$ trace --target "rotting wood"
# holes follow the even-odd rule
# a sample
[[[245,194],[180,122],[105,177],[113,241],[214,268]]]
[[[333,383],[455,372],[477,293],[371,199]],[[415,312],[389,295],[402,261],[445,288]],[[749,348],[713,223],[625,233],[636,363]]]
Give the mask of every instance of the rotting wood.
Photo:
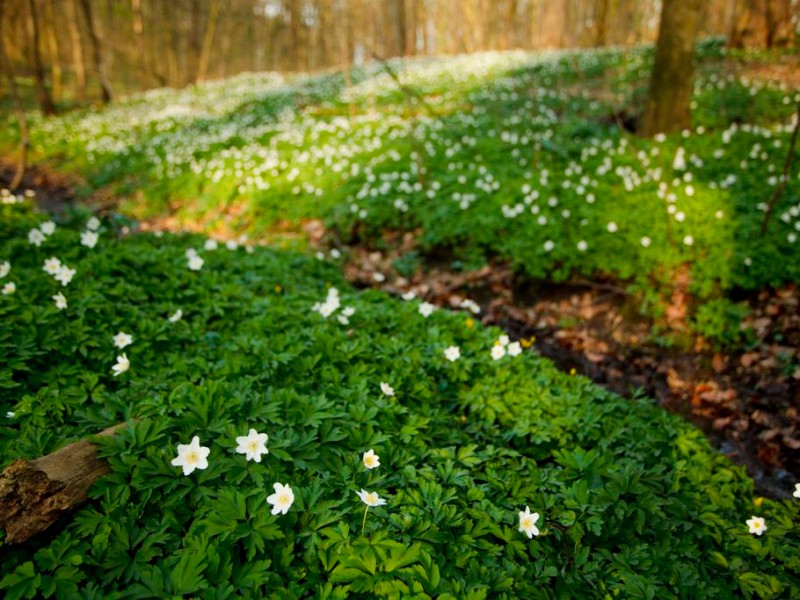
[[[82,505],[87,499],[87,491],[97,479],[111,471],[108,463],[98,456],[96,443],[84,438],[50,454],[31,461],[20,459],[13,461],[0,475],[0,528],[5,530],[5,542],[10,544],[21,543],[51,526],[62,517]],[[98,436],[113,436],[126,424],[122,423],[100,432]]]

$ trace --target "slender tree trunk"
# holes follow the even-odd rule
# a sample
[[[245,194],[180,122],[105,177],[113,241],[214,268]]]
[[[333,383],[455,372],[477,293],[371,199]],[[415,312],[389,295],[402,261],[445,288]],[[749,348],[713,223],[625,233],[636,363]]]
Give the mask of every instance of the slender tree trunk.
[[[44,15],[45,21],[45,31],[49,57],[50,61],[51,83],[51,91],[54,102],[58,102],[62,96],[62,72],[58,40],[56,34],[56,4],[49,2],[45,2],[46,11]]]
[[[29,132],[25,113],[16,83],[15,75],[11,63],[6,59],[2,28],[5,23],[4,16],[5,0],[0,0],[0,70],[4,71],[8,81],[12,99],[20,130],[20,142],[19,151],[15,173],[9,185],[9,190],[13,192],[18,188],[23,181],[27,165],[27,155],[29,147]]]
[[[664,0],[649,93],[641,131],[642,135],[649,136],[659,133],[668,133],[680,131],[691,125],[690,104],[692,88],[694,45],[699,25],[702,0]]]
[[[213,0],[210,10],[208,24],[203,38],[202,47],[199,60],[196,81],[201,82],[205,80],[207,76],[208,69],[214,38],[218,18],[221,6],[221,0]]]
[[[595,33],[594,46],[599,47],[604,47],[607,43],[607,26],[609,7],[609,0],[597,0],[595,7]]]
[[[68,13],[67,18],[67,24],[69,31],[72,56],[73,68],[75,72],[76,84],[76,97],[81,100],[85,98],[86,92],[86,76],[81,36],[77,12],[75,5],[76,0],[67,0],[66,4]]]
[[[398,56],[406,56],[408,52],[407,45],[407,32],[406,9],[406,5],[405,0],[395,0],[395,18]]]
[[[80,0],[80,3],[86,23],[92,48],[92,60],[94,69],[98,77],[101,89],[101,96],[103,103],[109,103],[112,99],[112,93],[110,84],[106,76],[103,55],[102,39],[100,35],[93,16],[91,4],[92,0]]]
[[[54,115],[56,111],[49,91],[45,81],[44,68],[41,55],[40,30],[40,26],[39,22],[40,16],[38,3],[34,0],[28,0],[29,15],[28,28],[32,43],[31,49],[33,61],[33,69],[38,101],[43,114],[48,116]]]
[[[139,84],[142,89],[146,89],[148,80],[147,73],[147,69],[146,50],[144,40],[144,24],[142,10],[142,0],[131,0],[132,18],[132,24],[137,57],[137,69]]]

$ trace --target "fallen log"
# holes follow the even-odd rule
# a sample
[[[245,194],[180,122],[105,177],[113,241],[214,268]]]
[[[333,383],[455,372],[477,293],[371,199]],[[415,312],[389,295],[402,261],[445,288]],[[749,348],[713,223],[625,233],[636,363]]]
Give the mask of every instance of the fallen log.
[[[87,499],[87,491],[98,478],[110,471],[108,463],[97,455],[97,447],[91,440],[80,440],[52,453],[34,460],[16,459],[0,475],[0,528],[5,530],[5,542],[10,544],[21,543],[46,529],[62,517],[82,505]],[[112,436],[126,424],[122,423],[100,432],[98,436]]]

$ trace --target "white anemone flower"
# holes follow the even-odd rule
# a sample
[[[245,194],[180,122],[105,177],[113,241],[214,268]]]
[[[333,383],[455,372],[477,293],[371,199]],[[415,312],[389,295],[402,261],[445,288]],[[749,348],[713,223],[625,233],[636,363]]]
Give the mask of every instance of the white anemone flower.
[[[379,456],[375,454],[374,449],[370,449],[364,453],[362,458],[363,462],[365,468],[369,470],[379,467],[380,463]]]
[[[749,528],[749,533],[761,536],[767,529],[764,518],[753,516],[745,522]]]
[[[444,355],[447,360],[454,362],[460,358],[460,351],[459,347],[455,346],[450,346],[444,350]]]
[[[208,462],[207,458],[210,452],[210,448],[200,446],[199,437],[194,435],[189,445],[179,444],[177,446],[178,456],[171,461],[172,466],[179,466],[183,468],[183,474],[186,476],[190,475],[195,469],[203,470],[208,467]]]
[[[365,504],[369,507],[374,507],[388,504],[386,500],[379,497],[379,495],[375,492],[369,492],[363,489],[359,492],[356,492],[360,499]]]
[[[119,349],[123,349],[133,343],[133,339],[131,335],[123,332],[120,332],[113,337],[114,346]]]
[[[67,308],[67,300],[63,293],[59,292],[59,293],[53,296],[52,297],[58,310],[62,310]]]
[[[539,513],[531,513],[529,508],[527,505],[524,511],[519,511],[519,531],[525,533],[530,539],[535,536],[538,536],[540,532],[536,525],[536,524],[539,519]]]
[[[291,487],[287,484],[275,483],[273,486],[275,493],[267,497],[267,502],[273,506],[271,514],[275,515],[279,513],[282,514],[286,514],[294,501],[294,495]]]
[[[260,433],[251,428],[247,436],[242,436],[236,437],[237,447],[235,452],[246,455],[246,460],[251,460],[260,463],[262,454],[268,454],[269,452],[266,446],[268,439],[268,435],[264,433]]]
[[[129,370],[130,364],[129,360],[124,352],[123,354],[117,356],[117,363],[112,366],[112,370],[115,377]]]

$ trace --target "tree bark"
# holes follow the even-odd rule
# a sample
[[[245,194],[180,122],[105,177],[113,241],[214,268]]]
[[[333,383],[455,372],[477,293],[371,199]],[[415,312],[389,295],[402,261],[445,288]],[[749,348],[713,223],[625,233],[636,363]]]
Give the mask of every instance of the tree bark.
[[[23,181],[27,165],[27,157],[30,141],[26,115],[22,104],[17,86],[14,72],[10,62],[6,60],[2,28],[0,31],[0,69],[5,70],[5,74],[8,80],[12,99],[20,128],[20,145],[18,158],[15,173],[9,185],[9,190],[13,192],[18,188]],[[4,21],[4,0],[0,0],[0,29],[6,21]]]
[[[36,85],[38,102],[43,113],[48,116],[54,115],[56,111],[49,91],[46,85],[43,64],[41,54],[40,41],[39,6],[36,0],[28,0],[29,16],[28,26],[30,35],[32,39],[32,50],[34,78]]]
[[[80,440],[53,453],[32,461],[18,459],[11,463],[0,475],[0,527],[6,530],[5,542],[11,544],[20,543],[45,530],[62,517],[82,505],[87,499],[87,491],[97,479],[110,471],[108,463],[97,455],[96,445],[88,440]],[[124,424],[119,424],[98,434],[102,436],[113,436]]]
[[[49,2],[45,4],[46,11],[43,15],[45,19],[45,32],[50,62],[51,84],[51,94],[54,102],[58,102],[62,96],[62,72],[58,40],[56,33],[56,5]]]
[[[67,23],[70,35],[70,41],[72,56],[73,68],[75,72],[76,82],[76,95],[79,100],[85,98],[86,92],[86,77],[81,36],[77,13],[75,7],[76,0],[68,0],[66,4],[68,12]]]
[[[203,82],[207,76],[214,36],[217,24],[218,17],[221,6],[221,0],[214,0],[211,6],[207,27],[203,38],[202,47],[198,64],[198,69],[196,82]]]
[[[774,48],[785,48],[793,45],[795,35],[792,20],[792,13],[791,0],[740,0],[737,4],[737,13],[731,38],[730,45],[735,48],[753,49]]]
[[[699,25],[702,0],[664,0],[655,55],[655,61],[652,73],[647,104],[640,133],[645,136],[680,131],[691,126],[690,104],[692,91],[693,61],[695,40]]]
[[[132,20],[133,31],[137,56],[137,69],[139,84],[142,89],[147,88],[147,69],[146,50],[144,40],[144,25],[141,0],[131,0]]]
[[[86,21],[92,48],[92,55],[93,65],[100,82],[101,90],[101,96],[103,103],[109,103],[112,99],[112,93],[110,84],[106,76],[103,55],[102,41],[93,16],[91,4],[91,0],[80,0],[80,4]]]
[[[607,42],[607,26],[609,7],[609,0],[597,0],[595,7],[595,33],[594,46],[599,47],[605,46]]]

